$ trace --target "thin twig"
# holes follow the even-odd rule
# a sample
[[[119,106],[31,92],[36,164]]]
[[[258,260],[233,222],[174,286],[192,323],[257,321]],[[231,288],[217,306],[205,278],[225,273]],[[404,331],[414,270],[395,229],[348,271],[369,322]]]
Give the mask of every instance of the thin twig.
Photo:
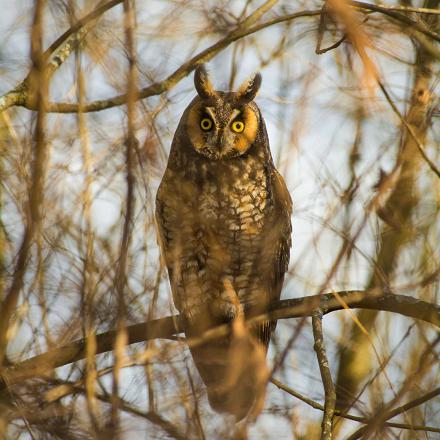
[[[377,5],[363,2],[355,1],[351,1],[350,4],[358,8],[375,12],[379,12],[405,25],[406,26],[410,26],[428,36],[436,41],[440,41],[440,35],[433,31],[423,24],[417,21],[415,21],[406,15],[391,9]]]
[[[83,28],[102,15],[107,11],[117,5],[123,2],[123,0],[113,0],[98,7],[94,10],[79,20],[67,30],[51,44],[49,48],[45,52],[43,57],[48,58],[69,39],[69,37],[82,30]]]
[[[397,415],[395,410],[390,410],[403,396],[407,392],[414,387],[414,384],[419,382],[420,378],[431,368],[433,364],[437,363],[437,359],[433,355],[434,359],[430,362],[428,362],[428,358],[432,353],[434,348],[440,341],[440,334],[439,334],[430,345],[425,349],[420,358],[418,367],[416,371],[406,378],[400,390],[394,398],[370,417],[370,419],[365,426],[359,429],[349,436],[346,440],[356,440],[362,437],[366,439],[371,438],[378,432],[388,419]],[[399,413],[407,410],[412,407],[411,403],[398,407]]]
[[[433,172],[440,178],[440,171],[434,163],[430,159],[427,155],[425,151],[423,146],[417,136],[413,128],[406,120],[400,112],[388,93],[382,82],[378,81],[379,86],[381,89],[387,101],[390,105],[395,114],[397,115],[413,139],[420,153]]]
[[[149,411],[147,412],[141,411],[121,398],[118,398],[117,403],[117,407],[126,412],[141,418],[145,419],[164,430],[169,436],[178,440],[185,440],[186,438],[184,434],[180,433],[179,429],[170,422],[155,411]],[[70,394],[77,394],[79,393],[86,394],[86,390],[84,386],[82,386],[81,381],[73,382],[67,382],[63,381],[63,393],[59,397],[64,397]],[[97,393],[96,398],[103,402],[111,404],[112,402],[112,398],[109,394]]]
[[[379,7],[382,10],[386,10],[404,12],[410,12],[423,14],[440,15],[440,10],[436,9],[419,7],[414,7],[395,5],[390,5],[380,4],[375,6]]]
[[[325,347],[323,334],[322,321],[323,314],[319,309],[312,314],[312,324],[314,340],[314,347],[317,357],[322,381],[324,388],[325,398],[324,413],[321,426],[321,440],[332,440],[332,430],[336,399],[336,393],[330,370]]]
[[[305,396],[289,387],[276,379],[272,378],[270,380],[275,386],[317,410],[324,411],[324,406],[321,404]],[[424,403],[440,395],[440,387],[392,411],[387,415],[391,418],[399,414]],[[440,428],[422,425],[414,425],[401,423],[385,422],[383,426],[402,429],[415,430],[433,432],[440,432]],[[345,413],[342,411],[335,409],[334,415],[337,416],[354,421],[366,424],[370,422],[370,419],[366,417],[357,416]]]

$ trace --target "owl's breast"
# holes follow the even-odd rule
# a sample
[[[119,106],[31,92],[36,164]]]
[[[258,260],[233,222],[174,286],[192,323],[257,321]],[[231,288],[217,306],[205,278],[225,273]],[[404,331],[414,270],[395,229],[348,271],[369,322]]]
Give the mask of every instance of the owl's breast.
[[[217,174],[207,175],[200,187],[200,195],[198,208],[200,215],[200,241],[204,243],[204,251],[202,255],[203,266],[207,268],[207,273],[222,283],[229,282],[243,304],[259,303],[267,294],[260,289],[266,278],[268,259],[264,257],[264,249],[267,245],[267,236],[266,232],[271,218],[271,211],[273,207],[267,176],[264,168],[257,165],[245,167],[238,163],[228,167]]]
[[[202,182],[199,203],[200,216],[207,229],[229,243],[237,242],[242,238],[256,236],[261,232],[264,226],[264,220],[269,204],[266,175],[264,169],[258,170],[236,165],[231,165],[225,170],[220,169],[217,174],[208,174],[206,179]]]

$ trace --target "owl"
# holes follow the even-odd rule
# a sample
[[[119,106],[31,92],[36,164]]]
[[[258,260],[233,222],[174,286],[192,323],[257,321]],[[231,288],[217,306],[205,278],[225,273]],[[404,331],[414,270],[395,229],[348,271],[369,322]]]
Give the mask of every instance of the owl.
[[[254,100],[263,79],[259,73],[244,82],[236,92],[215,91],[205,68],[202,64],[195,72],[194,81],[197,94],[184,112],[173,139],[167,167],[158,190],[156,200],[156,218],[161,249],[168,271],[174,303],[181,315],[186,336],[190,338],[201,336],[206,330],[221,324],[230,323],[266,312],[272,303],[279,300],[286,270],[288,266],[291,243],[291,199],[283,179],[274,166],[264,120]],[[206,387],[209,401],[213,410],[232,414],[239,420],[246,416],[255,405],[261,383],[260,365],[252,360],[256,352],[261,351],[264,359],[276,322],[270,320],[252,325],[245,339],[242,332],[238,344],[233,331],[228,335],[209,339],[190,348],[195,364]]]

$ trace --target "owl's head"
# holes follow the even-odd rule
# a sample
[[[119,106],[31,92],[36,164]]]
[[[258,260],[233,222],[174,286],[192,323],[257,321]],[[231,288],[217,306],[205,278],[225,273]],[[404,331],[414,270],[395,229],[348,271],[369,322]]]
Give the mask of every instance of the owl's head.
[[[210,159],[225,159],[243,155],[250,149],[256,139],[259,130],[260,114],[257,106],[253,101],[260,87],[262,79],[260,73],[256,74],[241,85],[237,92],[227,92],[215,91],[203,64],[195,70],[194,82],[198,95],[191,103],[186,113],[185,126],[192,148],[198,153]]]

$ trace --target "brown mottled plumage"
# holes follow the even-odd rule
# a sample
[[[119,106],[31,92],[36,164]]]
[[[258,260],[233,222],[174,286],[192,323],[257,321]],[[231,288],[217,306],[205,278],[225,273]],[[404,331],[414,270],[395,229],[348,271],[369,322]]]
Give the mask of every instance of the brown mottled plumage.
[[[210,327],[227,322],[236,322],[243,317],[266,311],[271,302],[279,300],[285,272],[288,266],[291,241],[291,200],[283,179],[274,167],[264,121],[257,106],[253,101],[261,83],[261,76],[257,74],[241,86],[238,92],[220,92],[213,89],[205,69],[202,65],[195,72],[195,84],[198,95],[185,110],[174,137],[167,168],[158,191],[156,203],[156,216],[159,229],[161,246],[168,270],[175,305],[185,320],[185,332],[187,336],[197,336]],[[276,323],[267,321],[254,327],[247,336],[217,338],[191,349],[194,360],[207,388],[209,400],[214,409],[231,413],[240,419],[246,415],[261,395],[263,365],[254,359],[261,350],[263,359]]]

